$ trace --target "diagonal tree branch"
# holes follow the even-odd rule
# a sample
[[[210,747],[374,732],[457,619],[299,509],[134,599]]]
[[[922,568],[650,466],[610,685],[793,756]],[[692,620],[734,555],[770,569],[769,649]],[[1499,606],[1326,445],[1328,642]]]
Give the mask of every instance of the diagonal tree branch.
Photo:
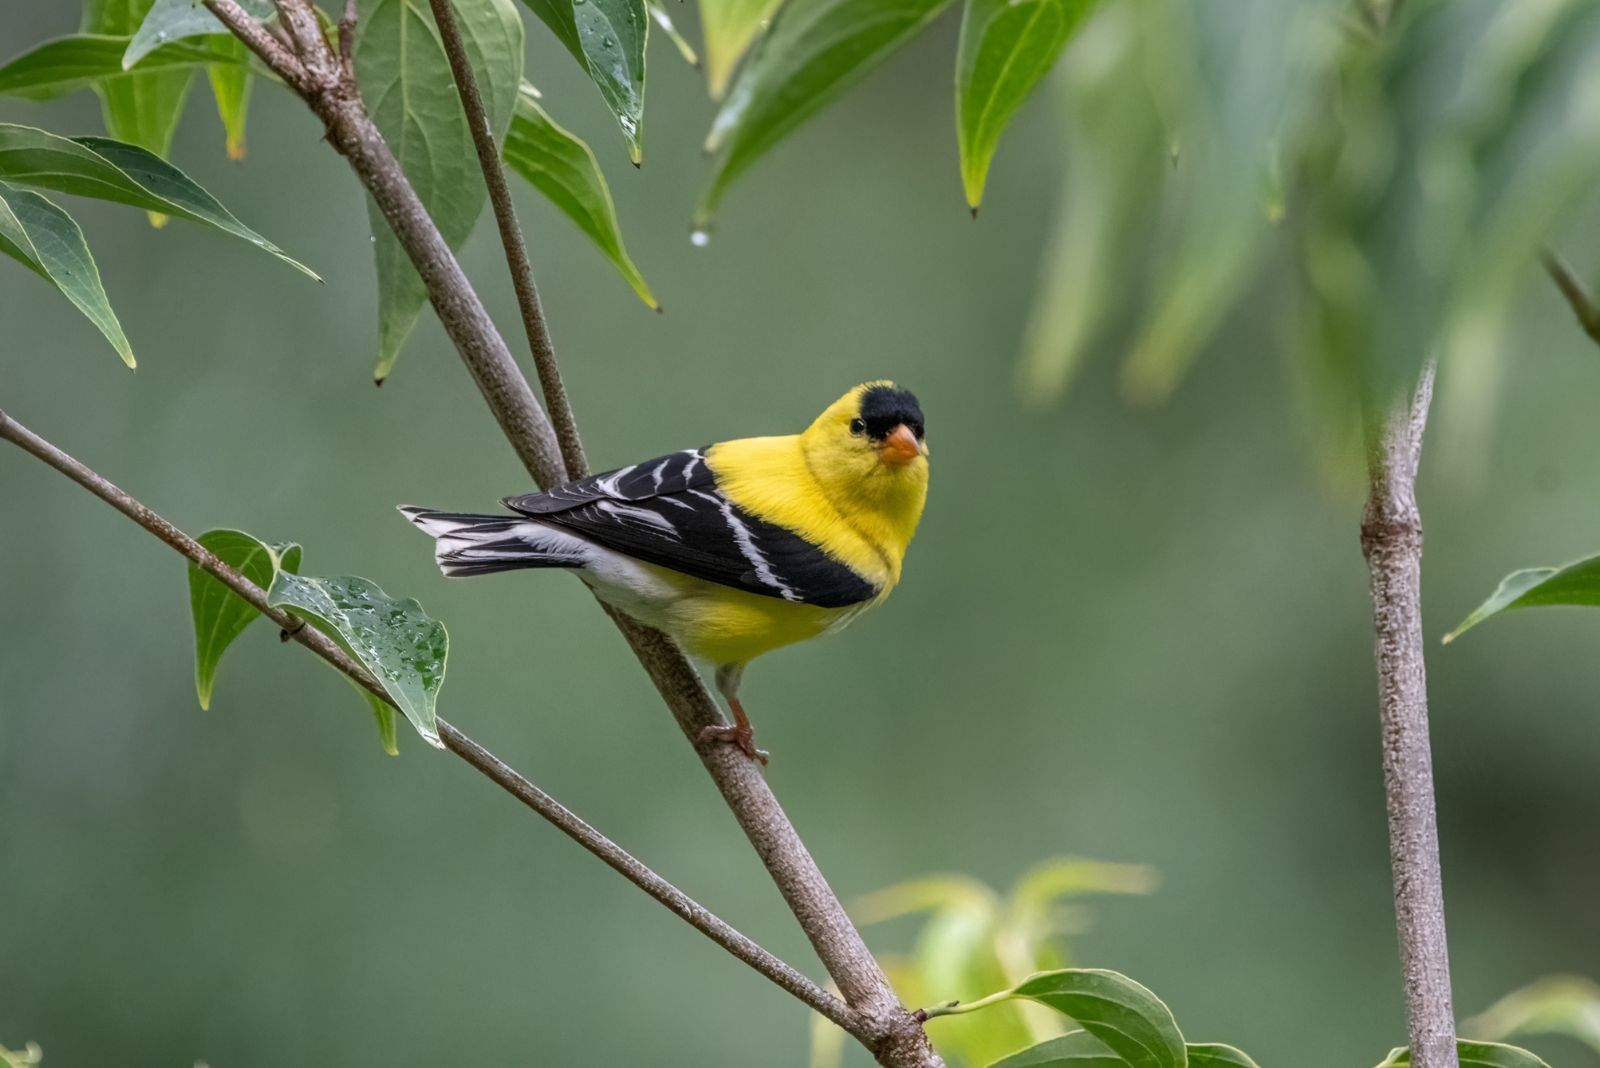
[[[859,1014],[705,908],[576,815],[448,721],[437,720],[439,733],[447,748],[710,939],[845,1030],[865,1040],[870,1034]],[[266,592],[211,553],[191,537],[99,474],[0,411],[0,437],[51,466],[150,532],[218,580],[294,638],[368,692],[392,707],[397,707],[376,679],[322,632],[268,604]]]
[[[722,714],[697,673],[669,638],[615,612],[610,613],[698,755],[848,1004],[863,1018],[868,1037],[861,1038],[884,1068],[944,1068],[920,1024],[902,1004],[757,767],[731,746],[697,742],[704,727],[723,722]],[[563,465],[555,433],[477,295],[362,104],[357,88],[322,40],[298,57],[306,72],[300,83],[285,78],[326,126],[328,141],[346,158],[419,272],[437,314],[502,430],[538,485],[545,487],[560,483]],[[251,20],[235,0],[202,0],[235,34]],[[278,0],[288,6],[304,5],[305,0]]]
[[[491,202],[534,364],[563,458],[566,477],[574,480],[587,472],[587,460],[564,384],[501,160],[470,62],[449,0],[429,0],[464,109]]]
[[[1595,342],[1600,343],[1600,309],[1594,304],[1585,288],[1567,264],[1554,251],[1548,250],[1544,253],[1543,261],[1547,271],[1565,299],[1586,335]]]
[[[1361,542],[1369,570],[1374,616],[1388,821],[1397,928],[1408,1013],[1411,1062],[1417,1068],[1458,1068],[1430,747],[1421,600],[1422,522],[1415,495],[1415,484],[1433,386],[1434,363],[1426,364],[1411,402],[1396,407],[1369,445],[1369,494],[1361,527]]]

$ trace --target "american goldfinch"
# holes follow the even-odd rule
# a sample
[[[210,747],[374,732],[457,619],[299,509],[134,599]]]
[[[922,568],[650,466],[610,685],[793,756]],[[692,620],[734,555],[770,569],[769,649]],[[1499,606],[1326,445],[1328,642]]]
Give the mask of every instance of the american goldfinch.
[[[470,576],[527,568],[560,568],[572,571],[606,603],[670,636],[688,653],[714,664],[716,685],[734,716],[734,725],[707,727],[700,739],[735,743],[753,759],[765,761],[737,692],[748,662],[776,648],[838,630],[887,596],[900,579],[902,562],[923,510],[929,474],[922,412],[915,396],[885,380],[858,385],[830,406],[798,435],[738,439],[674,453],[532,494],[503,499],[514,515],[475,515],[402,507],[402,514],[436,541],[435,559],[446,576]]]

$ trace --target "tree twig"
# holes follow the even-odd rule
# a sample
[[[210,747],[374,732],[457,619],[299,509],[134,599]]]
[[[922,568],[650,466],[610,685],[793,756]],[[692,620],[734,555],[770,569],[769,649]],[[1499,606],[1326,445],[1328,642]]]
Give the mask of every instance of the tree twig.
[[[943,1068],[920,1025],[901,1003],[754,762],[728,745],[698,743],[703,727],[724,722],[721,712],[696,672],[673,643],[663,635],[617,613],[610,612],[695,750],[848,1004],[862,1017],[870,1037],[861,1039],[884,1068]],[[327,128],[328,140],[348,161],[418,271],[440,320],[509,442],[539,486],[560,483],[563,464],[552,427],[476,293],[361,102],[356,86],[345,76],[328,76],[325,66],[307,61],[307,77],[291,84]],[[203,0],[232,31],[247,17],[233,0]]]
[[[1586,335],[1600,345],[1600,310],[1593,302],[1582,284],[1564,261],[1553,250],[1545,250],[1543,261],[1547,271],[1564,297]]]
[[[871,1037],[860,1015],[776,956],[771,954],[666,880],[442,717],[437,722],[440,737],[448,749],[627,879],[740,960],[847,1031],[864,1039]],[[39,459],[106,502],[207,572],[281,628],[285,637],[299,642],[374,696],[394,708],[398,708],[378,681],[325,634],[268,603],[267,593],[171,523],[84,464],[0,411],[0,437]]]
[[[1410,403],[1398,405],[1369,442],[1369,494],[1361,527],[1361,543],[1369,570],[1374,617],[1388,823],[1398,939],[1408,1012],[1411,1064],[1418,1068],[1457,1068],[1457,1059],[1430,746],[1421,599],[1422,524],[1414,490],[1434,380],[1434,363],[1428,361]]]
[[[587,472],[587,461],[566,391],[520,227],[505,176],[504,167],[452,8],[450,0],[430,0],[431,7],[463,106],[490,199],[521,314],[522,321],[547,409],[561,449],[567,479],[576,479]]]

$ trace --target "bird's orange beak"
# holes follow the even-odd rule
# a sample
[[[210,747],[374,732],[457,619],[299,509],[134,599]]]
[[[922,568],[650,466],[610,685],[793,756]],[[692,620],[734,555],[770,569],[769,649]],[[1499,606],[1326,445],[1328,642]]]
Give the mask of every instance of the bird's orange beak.
[[[877,451],[883,462],[898,466],[908,464],[920,456],[927,456],[928,451],[925,443],[917,438],[906,425],[900,424],[888,435]]]

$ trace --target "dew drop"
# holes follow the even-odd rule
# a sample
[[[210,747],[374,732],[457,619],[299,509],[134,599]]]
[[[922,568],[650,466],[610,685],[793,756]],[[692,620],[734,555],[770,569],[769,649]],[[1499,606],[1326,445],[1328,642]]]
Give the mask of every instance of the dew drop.
[[[710,235],[707,230],[700,228],[696,228],[691,231],[690,238],[691,243],[694,247],[703,248],[709,245],[710,241]]]
[[[615,44],[614,40],[610,37],[606,37],[601,41],[604,48],[613,48]]]

